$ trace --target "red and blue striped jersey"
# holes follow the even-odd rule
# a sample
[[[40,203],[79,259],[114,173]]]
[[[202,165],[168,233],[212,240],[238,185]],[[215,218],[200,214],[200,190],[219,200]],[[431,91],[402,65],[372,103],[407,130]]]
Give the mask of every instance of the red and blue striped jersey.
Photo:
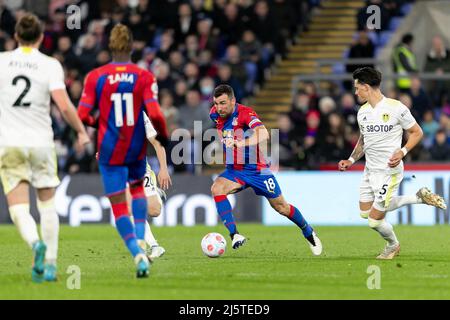
[[[263,125],[255,111],[251,108],[240,104],[236,104],[233,113],[227,118],[220,117],[214,105],[210,111],[210,118],[216,123],[216,127],[219,132],[219,136],[225,139],[243,140],[253,133],[253,129],[258,126]],[[250,147],[236,148],[227,148],[223,141],[224,159],[227,169],[239,170],[260,171],[265,168],[269,167],[258,145]]]
[[[79,104],[78,113],[83,123],[93,126],[98,124],[97,148],[99,156],[99,163],[110,165],[122,165],[132,163],[145,158],[147,142],[145,131],[143,112],[147,113],[158,133],[164,138],[168,137],[165,120],[158,102],[158,87],[153,74],[131,63],[111,63],[93,70],[87,74],[82,95]],[[91,115],[98,108],[98,117]]]

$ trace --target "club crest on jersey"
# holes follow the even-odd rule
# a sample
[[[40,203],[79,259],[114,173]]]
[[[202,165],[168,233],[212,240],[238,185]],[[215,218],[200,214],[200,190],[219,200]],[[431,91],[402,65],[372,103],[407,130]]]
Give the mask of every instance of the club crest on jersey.
[[[222,134],[223,136],[223,138],[233,138],[233,130],[223,130]]]
[[[110,75],[108,76],[108,80],[111,85],[116,83],[119,82],[124,82],[133,83],[134,81],[134,79],[133,74],[123,73],[116,73],[118,74]]]
[[[232,123],[233,126],[237,126],[238,122],[237,117],[234,117]]]
[[[390,117],[389,114],[385,113],[382,115],[382,119],[384,122],[388,122]]]

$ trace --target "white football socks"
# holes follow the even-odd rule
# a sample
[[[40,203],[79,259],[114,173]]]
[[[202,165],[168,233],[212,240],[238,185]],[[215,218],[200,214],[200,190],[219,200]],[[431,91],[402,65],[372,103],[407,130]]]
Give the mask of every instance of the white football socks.
[[[41,230],[42,238],[44,242],[47,246],[46,257],[46,262],[50,264],[56,264],[58,248],[59,228],[59,218],[57,214],[54,202],[54,198],[43,202],[38,200],[37,201],[37,207],[40,214],[41,220]]]
[[[406,195],[402,196],[398,196],[392,197],[388,206],[385,211],[392,211],[401,207],[408,204],[418,204],[422,203],[422,200],[415,195]]]
[[[29,246],[31,249],[35,242],[39,241],[39,237],[36,223],[30,213],[30,204],[20,204],[14,205],[9,207],[10,216],[12,220],[17,227],[21,236]]]
[[[389,246],[392,246],[398,244],[398,241],[393,229],[393,226],[384,219],[380,220],[376,220],[369,217],[368,219],[369,223],[369,226],[376,231],[387,241]]]
[[[147,220],[146,222],[145,227],[145,240],[147,244],[151,247],[154,246],[158,246],[158,243],[155,238],[152,232],[149,224]]]

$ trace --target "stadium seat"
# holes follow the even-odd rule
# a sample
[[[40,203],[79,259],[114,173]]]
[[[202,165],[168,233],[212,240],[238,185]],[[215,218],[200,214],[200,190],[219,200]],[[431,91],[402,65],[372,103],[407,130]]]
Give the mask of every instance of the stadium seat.
[[[413,4],[411,3],[406,3],[408,4],[404,4],[401,8],[400,11],[403,16],[404,16],[408,15],[411,10],[413,6]]]
[[[402,22],[403,18],[401,17],[393,17],[390,21],[389,26],[389,30],[393,31],[397,30],[400,25]]]
[[[393,33],[392,31],[383,31],[379,34],[378,39],[377,47],[384,47],[389,41]]]

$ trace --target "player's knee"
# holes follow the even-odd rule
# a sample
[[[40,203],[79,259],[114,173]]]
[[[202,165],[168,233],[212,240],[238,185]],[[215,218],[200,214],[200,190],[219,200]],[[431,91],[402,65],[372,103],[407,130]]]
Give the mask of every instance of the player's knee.
[[[217,183],[214,183],[211,187],[211,192],[212,196],[224,195],[224,191],[223,186]]]
[[[383,220],[383,219],[380,220],[374,219],[370,217],[368,217],[368,224],[370,228],[374,229],[378,227],[382,224]]]
[[[157,217],[160,215],[161,211],[161,204],[155,201],[148,201],[148,214],[152,217]]]

